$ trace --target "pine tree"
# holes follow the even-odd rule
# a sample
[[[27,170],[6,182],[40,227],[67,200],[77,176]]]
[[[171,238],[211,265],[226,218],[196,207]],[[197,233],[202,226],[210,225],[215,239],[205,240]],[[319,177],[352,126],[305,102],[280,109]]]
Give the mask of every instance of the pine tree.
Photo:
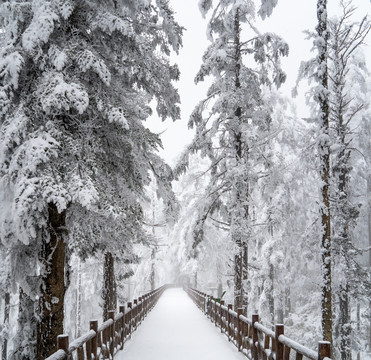
[[[321,210],[321,221],[323,232],[321,244],[322,246],[322,300],[321,304],[322,308],[322,322],[323,340],[332,342],[332,294],[331,253],[331,221],[329,192],[330,176],[330,153],[329,130],[329,108],[328,85],[328,42],[327,15],[327,0],[318,0],[317,5],[317,14],[318,24],[316,29],[318,37],[317,45],[318,53],[317,62],[318,60],[318,67],[316,75],[319,86],[315,98],[319,106],[318,119],[320,134],[318,138],[319,170],[322,181],[321,193],[322,199]]]
[[[63,331],[63,301],[66,288],[64,272],[67,246],[82,253],[127,252],[130,258],[131,242],[143,234],[141,227],[142,210],[137,198],[143,197],[143,188],[149,181],[148,172],[153,171],[164,182],[169,183],[171,176],[155,152],[161,144],[159,138],[144,127],[143,122],[152,113],[148,103],[154,98],[157,102],[157,112],[162,119],[179,117],[179,97],[171,82],[179,77],[178,67],[169,64],[168,54],[179,49],[182,29],[175,22],[167,1],[104,1],[82,2],[71,0],[45,1],[34,0],[27,2],[4,1],[0,6],[0,22],[7,29],[5,45],[0,54],[0,182],[1,199],[6,202],[10,211],[1,215],[1,221],[8,224],[0,235],[1,241],[12,247],[14,279],[32,303],[40,295],[37,314],[38,326],[37,359],[45,358],[55,350],[56,336]],[[169,185],[163,184],[164,190],[170,190],[170,196],[162,192],[163,197],[172,198]],[[32,261],[32,272],[25,277],[26,268]],[[29,301],[20,303],[32,307]],[[29,279],[37,279],[31,286]],[[18,344],[27,344],[21,338]]]
[[[370,22],[365,18],[358,24],[349,22],[355,10],[349,3],[341,2],[343,12],[341,18],[337,21],[329,22],[330,39],[329,44],[329,56],[330,60],[329,73],[331,94],[330,99],[330,120],[334,131],[332,145],[332,159],[333,193],[334,203],[332,207],[334,223],[334,249],[337,266],[342,268],[338,271],[342,274],[338,291],[339,303],[338,327],[339,339],[333,339],[338,345],[342,360],[351,360],[351,323],[350,314],[351,308],[350,297],[353,292],[352,284],[356,277],[361,281],[365,278],[358,272],[353,271],[360,268],[354,255],[356,251],[352,237],[352,230],[355,226],[359,215],[358,207],[354,202],[351,195],[351,186],[350,179],[352,171],[352,161],[354,137],[352,129],[355,121],[365,105],[354,98],[350,88],[351,80],[351,71],[354,54],[363,43],[370,29]]]
[[[207,191],[207,200],[199,213],[199,218],[194,229],[194,247],[203,240],[205,222],[210,215],[217,213],[222,220],[230,225],[230,236],[235,246],[234,271],[234,308],[243,308],[246,314],[247,308],[248,257],[248,247],[250,228],[250,211],[249,206],[253,184],[256,178],[256,168],[260,144],[270,121],[270,109],[263,101],[261,88],[262,84],[279,86],[286,78],[280,67],[279,58],[288,54],[288,45],[279,37],[273,33],[259,34],[254,26],[255,9],[252,1],[214,1],[206,0],[200,2],[200,9],[204,16],[212,9],[208,27],[208,36],[211,42],[203,57],[203,63],[195,79],[196,83],[204,80],[205,76],[212,76],[214,80],[208,91],[207,98],[197,105],[190,118],[189,127],[196,129],[196,136],[178,167],[178,171],[183,171],[187,166],[187,157],[189,153],[198,152],[210,158],[211,162],[210,170],[211,178]],[[263,1],[259,14],[263,19],[270,14],[275,4],[271,1]],[[255,61],[255,67],[246,66],[247,57]],[[245,40],[245,33],[252,37]]]
[[[324,339],[331,342],[335,351],[339,347],[342,359],[348,359],[350,355],[350,300],[352,276],[356,276],[363,284],[354,292],[364,291],[368,276],[357,262],[356,255],[360,253],[353,245],[352,230],[356,225],[359,211],[352,197],[351,180],[354,134],[352,129],[365,105],[351,89],[359,86],[360,77],[352,75],[353,57],[357,48],[361,46],[369,30],[369,24],[365,17],[359,24],[348,22],[354,10],[349,2],[341,2],[343,14],[339,21],[327,21],[327,1],[317,1],[318,24],[315,33],[308,33],[314,40],[314,48],[318,53],[316,58],[302,64],[300,72],[302,77],[307,77],[317,83],[311,92],[316,104],[314,119],[317,128],[315,138],[317,145],[317,165],[322,183],[320,187],[321,251],[322,285],[321,296],[322,330]],[[338,309],[333,302],[337,293],[339,297]],[[339,321],[333,327],[333,320],[337,314]]]
[[[317,148],[316,152],[318,159],[318,172],[321,179],[320,191],[321,195],[320,203],[319,216],[321,227],[320,235],[321,239],[321,274],[322,272],[321,290],[322,335],[324,340],[332,342],[332,276],[331,272],[332,268],[332,256],[330,198],[330,148],[331,144],[330,139],[330,111],[329,96],[328,73],[328,43],[329,35],[327,13],[327,0],[317,0],[317,20],[316,33],[309,35],[314,38],[314,48],[317,52],[317,57],[307,62],[303,62],[299,71],[299,80],[303,77],[314,79],[317,85],[313,89],[312,95],[317,106],[315,110],[315,115],[317,126],[316,140]]]

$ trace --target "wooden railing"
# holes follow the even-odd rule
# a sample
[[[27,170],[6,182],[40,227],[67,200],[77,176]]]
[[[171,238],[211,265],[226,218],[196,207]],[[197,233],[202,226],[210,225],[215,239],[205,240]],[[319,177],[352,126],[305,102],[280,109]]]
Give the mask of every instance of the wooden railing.
[[[229,341],[233,342],[239,350],[245,354],[250,360],[287,360],[291,359],[300,360],[308,359],[313,360],[330,360],[331,356],[331,346],[329,342],[319,342],[317,352],[307,348],[285,336],[284,333],[284,325],[275,325],[274,331],[266,327],[259,322],[259,316],[255,313],[250,319],[242,315],[242,309],[238,309],[234,311],[232,305],[225,306],[224,301],[219,302],[212,297],[198,290],[189,288],[184,289],[196,304],[221,330],[227,336]]]
[[[68,335],[59,335],[57,342],[58,350],[45,360],[84,360],[113,359],[119,350],[122,350],[126,341],[137,328],[147,314],[155,305],[165,289],[170,286],[166,285],[156,290],[152,291],[133,301],[127,303],[127,307],[121,305],[117,314],[113,311],[109,312],[109,319],[98,326],[98,321],[94,320],[90,321],[90,331],[80,337],[69,343]]]

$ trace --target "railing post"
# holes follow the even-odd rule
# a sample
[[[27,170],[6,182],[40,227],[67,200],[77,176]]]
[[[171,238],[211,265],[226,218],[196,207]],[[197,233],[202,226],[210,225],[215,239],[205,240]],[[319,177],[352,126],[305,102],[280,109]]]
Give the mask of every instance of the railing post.
[[[258,340],[258,334],[257,330],[254,325],[256,324],[254,323],[259,321],[259,315],[257,314],[253,314],[252,317],[252,342],[253,340],[252,348],[253,360],[258,360],[257,344]]]
[[[232,310],[233,309],[232,304],[228,304],[227,322],[227,329],[228,335],[228,339],[230,342],[231,330],[231,319],[230,310]]]
[[[138,316],[137,317],[138,313],[138,300],[136,299],[134,299],[134,305],[136,305],[134,309],[134,329],[136,329],[137,328]]]
[[[123,314],[122,318],[121,319],[121,323],[120,328],[121,326],[120,339],[120,350],[123,350],[124,346],[125,332],[125,306],[119,306],[119,312]]]
[[[238,350],[241,351],[242,343],[242,338],[243,334],[242,333],[242,329],[240,317],[242,315],[243,311],[243,309],[242,308],[238,308],[237,311],[237,330],[238,334],[237,338]]]
[[[219,310],[220,319],[219,317],[221,332],[223,332],[223,311],[222,306],[224,306],[224,300],[221,300],[219,304],[220,305]]]
[[[213,309],[213,296],[210,296],[210,307],[209,305],[210,312],[210,316],[212,323],[213,321],[213,319],[215,324],[215,315]]]
[[[283,354],[284,348],[283,344],[279,341],[279,337],[280,335],[284,335],[284,325],[280,324],[276,324],[278,325],[275,325],[275,342],[276,360],[283,360]]]
[[[67,359],[68,357],[69,339],[68,335],[64,334],[57,336],[57,346],[58,350],[64,350],[67,355]]]
[[[112,325],[110,326],[109,337],[110,337],[109,342],[109,349],[112,359],[114,358],[115,342],[115,321],[114,319],[115,315],[115,311],[113,310],[109,310],[108,313],[109,319],[112,319],[113,321]]]
[[[326,341],[320,341],[318,345],[318,360],[323,360],[326,358],[331,358],[331,343]]]
[[[91,330],[95,331],[96,335],[91,341],[91,351],[94,357],[94,359],[97,359],[98,338],[98,321],[96,320],[91,320],[90,323],[90,330]]]
[[[128,334],[131,338],[132,328],[132,321],[131,321],[133,313],[132,306],[132,302],[128,302],[128,308],[131,310],[129,310],[127,315],[128,315],[127,321],[128,325]]]
[[[141,297],[138,297],[137,304],[137,321],[138,325],[140,324],[141,320]]]

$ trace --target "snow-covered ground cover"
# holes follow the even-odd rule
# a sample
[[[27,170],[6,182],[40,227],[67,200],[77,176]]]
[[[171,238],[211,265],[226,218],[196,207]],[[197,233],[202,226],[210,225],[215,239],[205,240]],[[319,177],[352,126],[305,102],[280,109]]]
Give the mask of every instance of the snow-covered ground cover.
[[[240,360],[247,359],[240,353],[239,353],[235,346],[227,341],[226,337],[220,333],[220,330],[213,325],[194,304],[185,292],[179,288],[169,289],[164,293],[155,307],[133,335],[131,340],[126,343],[124,350],[117,355],[117,360],[136,360],[140,359],[163,360],[171,359],[184,360],[194,359],[213,360]]]

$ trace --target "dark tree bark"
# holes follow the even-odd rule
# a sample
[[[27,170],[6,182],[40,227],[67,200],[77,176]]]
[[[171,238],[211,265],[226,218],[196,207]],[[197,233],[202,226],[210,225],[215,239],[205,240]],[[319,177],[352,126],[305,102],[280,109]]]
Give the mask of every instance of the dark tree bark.
[[[114,268],[114,259],[112,253],[108,252],[104,255],[103,290],[102,294],[103,302],[103,317],[104,321],[109,320],[109,310],[116,310],[117,299],[116,284]]]
[[[322,250],[322,298],[321,302],[322,318],[322,326],[323,340],[328,341],[332,343],[332,298],[331,251],[331,228],[330,205],[329,191],[330,173],[330,155],[328,139],[329,131],[329,109],[328,86],[328,68],[327,64],[328,56],[328,40],[327,17],[327,0],[318,0],[317,5],[317,16],[318,20],[317,33],[322,40],[318,46],[319,56],[318,80],[322,89],[317,95],[320,111],[319,118],[321,135],[321,139],[319,145],[320,169],[320,173],[323,184],[321,190],[322,197],[321,216],[322,231],[323,233],[321,242]]]
[[[40,257],[40,262],[43,266],[43,272],[41,290],[41,294],[39,302],[39,321],[37,325],[37,360],[43,360],[57,350],[57,336],[63,333],[64,310],[65,282],[65,245],[64,240],[66,225],[66,210],[59,213],[56,204],[50,203],[48,207],[48,226],[47,230],[50,236],[49,241],[43,240],[43,245]]]
[[[348,283],[345,287],[343,286],[340,287],[339,301],[340,317],[340,348],[341,360],[351,360],[352,356],[351,355],[351,335],[350,312],[350,308],[349,287]]]
[[[37,352],[35,338],[36,340],[37,326],[37,322],[35,316],[35,309],[36,305],[35,301],[24,292],[22,288],[19,288],[19,295],[18,318],[17,334],[14,340],[14,350],[11,356],[11,360],[35,360]]]
[[[4,321],[4,325],[9,326],[10,305],[10,293],[8,292],[6,292],[4,296],[4,315],[3,319]],[[2,360],[7,360],[7,352],[8,338],[6,337],[3,338],[2,347]]]
[[[249,209],[245,200],[248,196],[248,185],[241,182],[236,184],[237,189],[236,198],[236,205],[237,209],[243,209],[242,213],[238,213],[237,219],[234,219],[234,227],[240,227],[240,228],[237,234],[232,234],[232,238],[237,247],[237,254],[235,255],[234,274],[234,309],[243,308],[243,314],[247,315],[248,299],[246,288],[248,277],[248,248],[247,239],[241,235],[241,230],[247,230],[245,229],[241,229],[247,221],[249,214]],[[242,59],[241,52],[239,10],[237,10],[234,23],[234,32],[235,36],[234,40],[235,52],[235,86],[236,90],[241,89],[240,76],[241,65]],[[235,141],[236,159],[238,164],[246,156],[248,150],[244,149],[244,145],[242,138],[242,134],[239,130],[235,136]],[[238,120],[239,124],[242,122],[242,110],[239,106],[235,111],[235,115]]]

